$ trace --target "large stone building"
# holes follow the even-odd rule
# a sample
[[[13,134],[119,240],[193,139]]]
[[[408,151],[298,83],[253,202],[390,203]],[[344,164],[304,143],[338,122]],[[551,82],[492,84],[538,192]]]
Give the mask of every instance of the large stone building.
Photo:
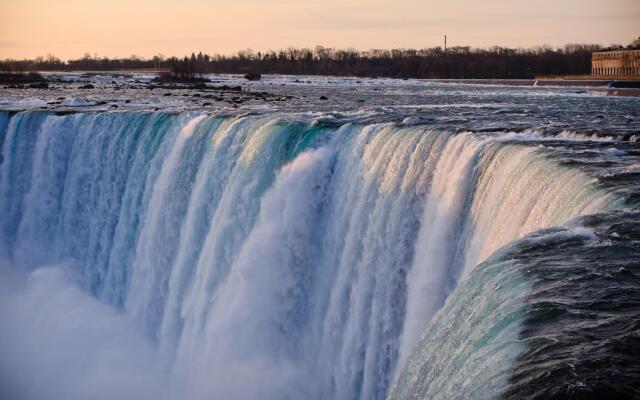
[[[640,50],[615,50],[613,51],[594,52],[592,55],[592,75],[604,77],[640,77]]]

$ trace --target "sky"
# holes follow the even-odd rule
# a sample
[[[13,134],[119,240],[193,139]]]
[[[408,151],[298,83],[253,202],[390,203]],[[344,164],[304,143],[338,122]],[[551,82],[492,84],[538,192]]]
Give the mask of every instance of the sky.
[[[569,43],[627,44],[640,35],[640,0],[296,0],[0,0],[0,58],[29,58],[51,54],[63,59],[78,58],[87,53],[110,57],[151,56],[158,54],[180,56],[200,51],[212,54],[231,54],[238,50],[251,48],[256,51],[293,47],[350,47],[358,49],[421,48],[442,45],[446,33],[449,45],[528,47],[539,45],[559,46]]]

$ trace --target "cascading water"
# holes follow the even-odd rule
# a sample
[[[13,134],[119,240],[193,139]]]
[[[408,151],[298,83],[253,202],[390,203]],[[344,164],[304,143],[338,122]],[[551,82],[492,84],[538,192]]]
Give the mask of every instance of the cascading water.
[[[640,313],[640,281],[638,277],[640,246],[639,213],[614,212],[579,218],[568,223],[567,228],[551,228],[533,233],[504,247],[478,266],[467,280],[461,283],[427,327],[390,394],[390,399],[510,398],[633,399],[640,395],[636,382],[640,379],[638,329]]]
[[[65,274],[102,302],[93,305],[111,324],[136,324],[135,342],[149,364],[159,365],[159,381],[169,386],[148,396],[187,397],[384,399],[428,323],[460,281],[499,248],[537,229],[561,224],[575,217],[623,207],[621,197],[580,170],[564,167],[548,156],[548,150],[518,135],[483,135],[442,131],[401,124],[336,124],[319,116],[278,114],[268,115],[207,116],[195,113],[104,112],[57,115],[40,112],[22,112],[10,116],[0,112],[0,136],[3,140],[0,173],[0,250],[4,261],[22,271],[34,271],[28,279],[34,290],[46,290],[49,277],[40,267],[49,265],[56,281]],[[54,397],[95,397],[90,389],[54,388]],[[117,394],[140,398],[140,391],[100,387],[101,397]],[[37,397],[51,388],[44,386],[15,394]]]

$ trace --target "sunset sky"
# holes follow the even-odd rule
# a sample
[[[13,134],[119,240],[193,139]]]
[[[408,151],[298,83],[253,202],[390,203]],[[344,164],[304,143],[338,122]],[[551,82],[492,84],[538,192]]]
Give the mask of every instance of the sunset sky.
[[[285,48],[289,46],[312,47],[318,45],[364,49],[404,47],[419,48],[441,45],[444,33],[448,35],[450,45],[525,47],[546,44],[555,46],[571,43],[627,44],[640,35],[640,0],[331,0],[99,0],[0,0],[0,58],[21,58],[52,54],[64,59],[81,57],[85,52],[112,57],[127,57],[133,54],[148,57],[158,53],[179,56],[196,51],[228,54],[247,47],[256,50]]]

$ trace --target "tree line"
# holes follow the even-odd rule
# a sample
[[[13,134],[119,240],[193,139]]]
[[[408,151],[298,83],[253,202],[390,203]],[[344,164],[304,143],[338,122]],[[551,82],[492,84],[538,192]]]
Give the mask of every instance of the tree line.
[[[445,49],[438,47],[419,49],[402,49],[361,51],[353,49],[336,49],[318,46],[313,49],[305,48],[291,48],[274,51],[256,52],[245,49],[232,55],[210,55],[200,52],[181,58],[158,55],[151,58],[131,57],[113,59],[86,54],[82,58],[65,61],[51,55],[30,60],[6,60],[2,62],[3,68],[25,71],[112,71],[150,69],[170,71],[176,77],[189,79],[207,73],[321,75],[409,78],[478,79],[492,78],[501,79],[533,78],[537,75],[568,75],[589,74],[591,70],[591,52],[623,47],[615,46],[606,48],[595,44],[569,44],[559,48],[545,46],[522,49],[500,47],[482,48],[472,48],[468,46],[458,46]],[[637,39],[630,47],[639,44]]]

